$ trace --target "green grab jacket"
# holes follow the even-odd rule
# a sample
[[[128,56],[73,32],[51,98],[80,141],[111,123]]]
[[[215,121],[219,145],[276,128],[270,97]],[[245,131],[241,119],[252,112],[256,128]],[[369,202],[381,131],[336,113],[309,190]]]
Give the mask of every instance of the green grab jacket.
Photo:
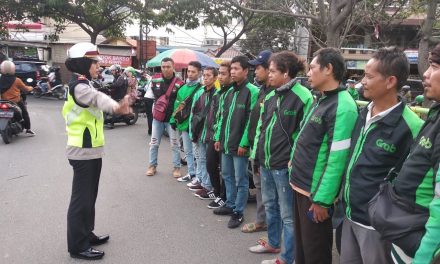
[[[246,80],[239,85],[235,83],[233,85],[222,97],[219,108],[219,117],[215,135],[213,140],[221,142],[221,151],[226,154],[237,155],[238,148],[240,147],[249,149],[250,145],[248,138],[249,116],[258,98],[259,91],[257,87],[250,83]]]
[[[258,158],[262,167],[269,169],[283,169],[288,167],[292,145],[296,138],[302,119],[309,110],[313,102],[313,97],[310,91],[299,83],[294,81],[276,89],[271,91],[265,98],[260,109],[260,117],[258,121],[254,143],[251,154],[251,158]]]
[[[349,153],[352,131],[358,116],[358,111],[356,103],[343,86],[333,90],[324,92],[312,108],[303,121],[297,139],[294,144],[292,152],[290,175],[290,183],[294,186],[309,193],[311,201],[316,204],[326,207],[331,207],[340,190],[341,182]]]
[[[189,115],[186,120],[181,123],[177,123],[174,118],[174,113],[181,102],[183,102],[188,97],[192,94],[195,89],[197,90],[201,88],[200,83],[197,83],[190,86],[187,84],[183,85],[177,92],[176,100],[174,102],[173,113],[171,116],[169,123],[172,124],[176,124],[176,127],[178,131],[188,131],[189,127]],[[191,101],[190,103],[187,107],[191,107],[192,103]]]

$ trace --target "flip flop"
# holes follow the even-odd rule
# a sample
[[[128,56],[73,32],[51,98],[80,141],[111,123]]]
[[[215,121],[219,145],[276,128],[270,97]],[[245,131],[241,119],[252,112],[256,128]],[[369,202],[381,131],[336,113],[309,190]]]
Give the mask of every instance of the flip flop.
[[[245,233],[252,233],[256,232],[267,231],[267,225],[259,226],[256,225],[256,223],[246,223],[241,229],[242,232]]]

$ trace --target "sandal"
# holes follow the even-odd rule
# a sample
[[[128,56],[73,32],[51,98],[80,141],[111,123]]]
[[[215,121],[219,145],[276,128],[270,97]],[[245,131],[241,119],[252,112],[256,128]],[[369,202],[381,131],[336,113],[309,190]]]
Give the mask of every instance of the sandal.
[[[274,253],[278,253],[282,250],[279,248],[274,248],[269,245],[265,240],[261,239],[257,242],[257,245],[249,248],[249,251],[253,253],[271,253],[276,254]]]
[[[246,223],[241,229],[242,232],[245,233],[252,233],[256,232],[267,231],[267,225],[259,226],[256,225],[256,223]]]

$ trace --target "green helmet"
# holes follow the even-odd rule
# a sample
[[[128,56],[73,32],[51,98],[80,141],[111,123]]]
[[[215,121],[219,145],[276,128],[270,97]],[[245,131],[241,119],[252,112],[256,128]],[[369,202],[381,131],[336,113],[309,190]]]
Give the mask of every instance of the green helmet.
[[[417,103],[419,103],[420,104],[424,102],[424,96],[423,95],[419,95],[415,97],[416,104]]]
[[[130,73],[134,76],[136,76],[136,70],[132,67],[131,66],[127,67],[124,71],[125,73],[128,72],[132,72]]]

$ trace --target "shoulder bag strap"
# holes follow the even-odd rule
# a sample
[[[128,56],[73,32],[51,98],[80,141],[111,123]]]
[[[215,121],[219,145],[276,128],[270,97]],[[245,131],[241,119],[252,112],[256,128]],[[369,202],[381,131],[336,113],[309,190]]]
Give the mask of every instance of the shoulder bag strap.
[[[166,92],[166,94],[165,94],[167,99],[169,98],[177,80],[177,79],[178,78],[174,77],[171,83]]]

